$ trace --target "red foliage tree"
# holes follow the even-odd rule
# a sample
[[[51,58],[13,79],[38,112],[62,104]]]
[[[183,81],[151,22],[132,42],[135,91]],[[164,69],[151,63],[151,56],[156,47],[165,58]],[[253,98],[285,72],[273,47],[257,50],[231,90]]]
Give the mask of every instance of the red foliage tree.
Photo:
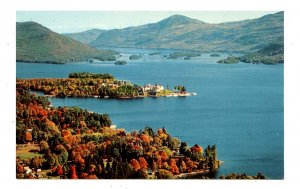
[[[76,167],[77,166],[73,165],[70,167],[71,173],[71,179],[78,179],[78,177],[76,173]]]
[[[24,171],[24,167],[22,165],[18,164],[17,167],[17,173],[23,173]]]
[[[193,152],[203,153],[203,151],[202,147],[197,144],[195,144],[191,149],[192,153]]]
[[[63,173],[63,169],[61,165],[59,164],[57,167],[56,172],[58,175],[62,175]]]

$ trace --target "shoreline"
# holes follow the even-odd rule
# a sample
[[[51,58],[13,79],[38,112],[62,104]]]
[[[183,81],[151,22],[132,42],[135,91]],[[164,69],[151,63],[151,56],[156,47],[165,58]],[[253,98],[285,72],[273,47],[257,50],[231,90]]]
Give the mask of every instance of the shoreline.
[[[180,97],[195,96],[198,94],[194,92],[188,93],[190,92],[181,93],[177,93],[175,92],[168,95],[156,95],[138,96],[132,97],[128,96],[116,97],[112,97],[108,96],[102,97],[96,95],[86,96],[77,96],[67,95],[64,97],[62,97],[55,95],[39,94],[35,92],[39,92],[44,93],[43,91],[33,90],[27,90],[29,91],[33,94],[37,94],[36,95],[45,97],[50,98],[91,98],[108,99],[117,99],[121,100],[132,99],[136,99],[151,98],[155,98],[166,97],[164,98],[171,97]]]

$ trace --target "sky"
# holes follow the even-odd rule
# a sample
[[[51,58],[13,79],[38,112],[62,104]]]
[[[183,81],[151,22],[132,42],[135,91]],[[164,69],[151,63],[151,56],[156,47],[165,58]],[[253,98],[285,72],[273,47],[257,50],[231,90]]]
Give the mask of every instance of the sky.
[[[133,11],[63,11],[16,11],[16,22],[32,21],[37,22],[54,31],[60,33],[66,33],[79,32],[91,29],[119,29],[131,26],[136,26],[150,23],[154,23],[175,14],[185,15],[185,16],[203,21],[209,23],[218,23],[258,18],[264,15],[274,13],[277,11],[196,11]]]

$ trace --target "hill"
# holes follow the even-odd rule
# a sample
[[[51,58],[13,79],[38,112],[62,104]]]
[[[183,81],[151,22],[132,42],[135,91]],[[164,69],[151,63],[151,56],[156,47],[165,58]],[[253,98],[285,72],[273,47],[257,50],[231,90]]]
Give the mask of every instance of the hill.
[[[271,43],[264,47],[258,51],[253,53],[247,54],[241,57],[240,56],[240,60],[243,62],[250,63],[260,63],[269,64],[284,63],[284,49],[283,38],[282,40],[277,42]]]
[[[102,60],[115,60],[114,54],[117,54],[114,51],[100,50],[81,43],[75,40],[65,36],[58,34],[39,24],[34,22],[16,22],[16,60],[24,62],[35,62],[58,63],[62,63],[76,61],[80,61],[96,57]]]
[[[144,48],[184,49],[203,51],[209,51],[254,52],[271,43],[283,37],[284,30],[283,27],[283,12],[278,12],[278,13],[267,15],[257,19],[247,20],[235,22],[230,22],[218,24],[211,24],[179,15],[172,16],[158,22],[139,26],[120,29],[109,30],[99,35],[98,38],[90,43],[93,47],[121,47]]]
[[[72,38],[82,43],[88,44],[89,43],[93,41],[100,35],[106,31],[107,30],[93,29],[92,30],[88,30],[83,32],[75,33],[64,33],[62,34],[68,37]]]

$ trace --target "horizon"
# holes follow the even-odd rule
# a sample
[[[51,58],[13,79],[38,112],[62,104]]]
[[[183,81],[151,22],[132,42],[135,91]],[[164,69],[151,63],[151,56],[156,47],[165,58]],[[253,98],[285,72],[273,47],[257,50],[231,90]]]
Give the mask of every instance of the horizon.
[[[259,18],[263,16],[280,12],[281,11],[196,11],[157,11],[102,11],[98,12],[94,11],[86,12],[88,11],[16,11],[16,22],[24,22],[31,21],[36,22],[58,33],[73,33],[82,32],[93,29],[111,30],[112,29],[125,29],[123,28],[138,26],[158,22],[171,16],[178,15],[185,16],[189,18],[194,19],[211,24],[216,24],[228,22],[232,22]],[[78,17],[81,19],[73,19]]]

